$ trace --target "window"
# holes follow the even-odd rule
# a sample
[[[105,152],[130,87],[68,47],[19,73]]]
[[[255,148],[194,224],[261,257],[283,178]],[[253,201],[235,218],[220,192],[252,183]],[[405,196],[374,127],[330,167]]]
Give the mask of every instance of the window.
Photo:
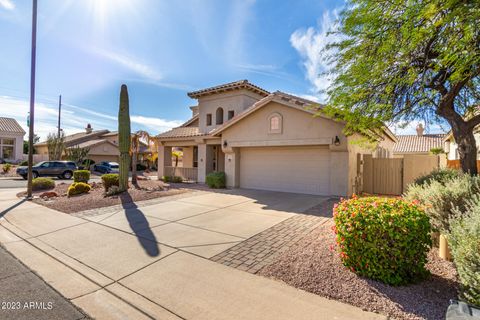
[[[231,110],[229,111],[228,112],[228,120],[232,119],[234,116],[234,112],[235,111]]]
[[[282,116],[278,113],[274,113],[270,115],[268,119],[268,132],[271,133],[282,133]]]
[[[0,139],[0,158],[5,159],[9,159],[14,160],[15,156],[14,151],[14,146],[15,140],[10,138],[2,138],[4,139]]]
[[[193,167],[198,167],[198,146],[194,146],[193,149]]]
[[[207,114],[206,117],[206,125],[208,126],[212,125],[212,114]]]
[[[216,113],[216,124],[218,125],[223,124],[223,119],[224,115],[223,108],[217,108]]]

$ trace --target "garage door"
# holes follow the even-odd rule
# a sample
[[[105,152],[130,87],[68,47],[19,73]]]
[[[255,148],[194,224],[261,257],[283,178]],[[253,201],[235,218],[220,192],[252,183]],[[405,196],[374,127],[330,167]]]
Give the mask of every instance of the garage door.
[[[279,147],[257,148],[241,148],[240,165],[240,187],[245,188],[288,192],[301,193],[324,195],[330,195],[330,152],[328,147],[315,147]]]

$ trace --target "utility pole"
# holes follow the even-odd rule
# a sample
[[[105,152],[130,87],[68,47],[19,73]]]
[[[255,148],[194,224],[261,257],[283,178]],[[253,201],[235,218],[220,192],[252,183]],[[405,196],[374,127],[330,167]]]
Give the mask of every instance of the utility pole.
[[[28,169],[27,199],[32,199],[32,176],[33,154],[34,125],[34,115],[35,93],[35,87],[36,45],[37,19],[37,0],[33,0],[32,17],[32,26],[31,49],[31,68],[30,91],[30,98],[29,139]]]
[[[59,95],[59,99],[58,112],[58,138],[60,138],[61,128],[61,113],[62,97],[63,96]]]

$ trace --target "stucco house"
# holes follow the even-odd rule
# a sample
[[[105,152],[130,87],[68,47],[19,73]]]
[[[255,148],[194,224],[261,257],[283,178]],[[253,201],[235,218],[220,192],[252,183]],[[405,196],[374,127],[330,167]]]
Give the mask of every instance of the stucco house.
[[[457,145],[453,136],[453,133],[450,131],[444,138],[445,148],[445,152],[446,150],[448,160],[458,160],[460,159],[458,151],[458,145]],[[474,134],[475,139],[477,148],[477,160],[480,160],[479,154],[480,152],[480,140],[480,128],[476,128],[476,132]]]
[[[374,150],[349,142],[358,140],[359,136],[345,136],[342,131],[344,123],[336,121],[326,116],[313,116],[319,107],[314,102],[278,91],[271,93],[245,80],[242,80],[188,93],[189,98],[198,99],[198,105],[191,108],[193,117],[181,126],[158,135],[158,176],[171,175],[180,175],[187,179],[203,183],[207,174],[216,171],[225,171],[227,179],[227,186],[246,188],[312,194],[345,196],[357,192],[356,188],[361,174],[362,154],[370,154],[387,157],[391,155],[396,138],[386,127],[379,135],[378,148]],[[172,148],[183,148],[183,168],[172,167]]]
[[[22,161],[23,157],[23,144],[25,132],[15,119],[11,118],[4,117],[0,117],[0,160],[3,160],[7,162],[17,162]]]
[[[406,155],[427,155],[431,154],[431,149],[443,149],[445,152],[445,145],[444,140],[447,135],[443,133],[429,134],[425,134],[423,125],[419,123],[416,128],[417,135],[396,135],[398,142],[394,145],[393,150],[393,158],[403,157]]]

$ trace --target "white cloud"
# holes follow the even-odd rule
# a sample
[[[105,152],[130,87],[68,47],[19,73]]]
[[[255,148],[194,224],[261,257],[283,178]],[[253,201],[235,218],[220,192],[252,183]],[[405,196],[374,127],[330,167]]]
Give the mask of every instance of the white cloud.
[[[117,116],[95,111],[86,108],[63,103],[62,108],[61,126],[67,135],[82,131],[89,122],[94,129],[107,129],[112,131],[116,131],[118,127]],[[43,141],[49,133],[57,131],[58,111],[56,104],[49,104],[38,101],[35,105],[35,133],[40,136]],[[0,96],[0,110],[2,110],[1,116],[15,118],[27,133],[28,129],[26,122],[29,110],[29,102],[25,100],[7,96]],[[175,120],[169,120],[153,117],[148,117],[140,115],[131,115],[132,131],[141,130],[148,131],[154,135],[180,125],[185,121]],[[27,138],[28,134],[24,137]]]
[[[7,10],[14,10],[15,8],[15,4],[10,0],[0,0],[0,7],[1,7]]]
[[[291,45],[297,50],[301,57],[306,74],[305,75],[312,85],[312,91],[317,94],[319,93],[320,100],[325,100],[325,95],[321,93],[330,86],[332,79],[327,76],[322,74],[333,66],[327,60],[322,51],[327,44],[341,40],[340,36],[335,34],[327,34],[338,27],[337,21],[338,15],[337,9],[332,11],[326,11],[318,22],[317,28],[311,27],[307,29],[301,29],[297,30],[291,35],[290,40]]]
[[[140,61],[137,59],[130,56],[122,55],[115,52],[110,51],[96,48],[98,49],[93,49],[93,52],[102,57],[114,62],[135,73],[147,79],[155,81],[159,81],[163,78],[161,74],[153,67]]]

